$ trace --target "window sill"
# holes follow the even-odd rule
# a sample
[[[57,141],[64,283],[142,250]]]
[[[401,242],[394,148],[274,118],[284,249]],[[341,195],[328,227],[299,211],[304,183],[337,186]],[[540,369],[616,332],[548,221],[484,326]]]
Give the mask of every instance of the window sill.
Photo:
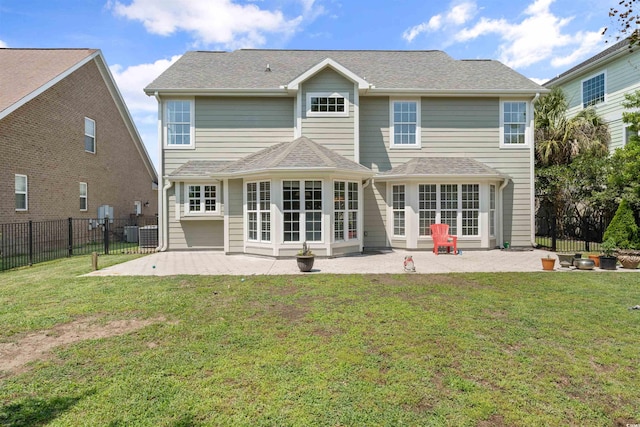
[[[516,149],[530,149],[530,144],[500,144],[500,149],[509,149],[507,150]]]
[[[175,145],[177,146],[169,145],[164,145],[164,147],[163,148],[167,150],[191,150],[195,149],[195,144],[191,144],[189,145]]]
[[[213,215],[214,214],[210,215],[185,215],[180,217],[181,222],[182,221],[200,221],[219,220],[223,220],[224,218],[221,214],[217,214]]]
[[[421,150],[422,147],[419,145],[390,145],[390,149],[393,150]]]

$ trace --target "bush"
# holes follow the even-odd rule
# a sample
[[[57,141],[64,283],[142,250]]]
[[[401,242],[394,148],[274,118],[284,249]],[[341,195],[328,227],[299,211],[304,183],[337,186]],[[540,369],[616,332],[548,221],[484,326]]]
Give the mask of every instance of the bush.
[[[618,208],[611,222],[605,231],[603,239],[605,241],[612,239],[615,243],[617,248],[623,249],[640,247],[640,239],[638,235],[638,227],[635,221],[633,212],[627,200],[623,199]]]

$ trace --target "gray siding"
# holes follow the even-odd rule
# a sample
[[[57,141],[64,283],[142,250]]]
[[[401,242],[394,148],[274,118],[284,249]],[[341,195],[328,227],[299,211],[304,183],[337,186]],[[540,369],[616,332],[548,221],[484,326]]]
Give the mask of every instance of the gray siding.
[[[173,250],[196,249],[212,249],[219,250],[223,249],[224,241],[224,225],[221,217],[210,220],[176,220],[175,210],[176,208],[176,201],[180,203],[181,197],[176,198],[176,186],[174,185],[168,192],[168,221],[169,230],[168,237],[169,241],[168,249]]]
[[[382,182],[375,182],[364,189],[364,229],[365,234],[363,241],[364,248],[383,248],[391,246],[386,231],[386,183]]]
[[[346,157],[354,161],[354,84],[332,70],[326,69],[317,74],[302,85],[302,134]],[[349,117],[306,117],[308,92],[335,92],[348,93],[349,103]]]
[[[504,206],[503,219],[504,239],[514,246],[531,246],[531,196],[533,189],[530,181],[531,171],[530,149],[526,148],[501,149],[499,141],[499,120],[500,102],[498,98],[423,98],[421,104],[422,135],[421,133],[421,149],[389,149],[389,97],[361,97],[360,102],[360,155],[362,164],[375,170],[385,171],[419,156],[432,157],[457,156],[473,158],[511,177],[512,181],[504,190]]]
[[[229,189],[229,199],[227,205],[229,222],[228,220],[229,232],[229,253],[240,253],[244,251],[244,231],[243,208],[243,179],[234,179],[228,181]]]
[[[236,160],[277,143],[294,140],[294,98],[271,98],[205,97],[197,97],[195,103],[195,149],[175,150],[176,149],[165,150],[165,174],[170,173],[187,161],[192,159],[207,160]]]

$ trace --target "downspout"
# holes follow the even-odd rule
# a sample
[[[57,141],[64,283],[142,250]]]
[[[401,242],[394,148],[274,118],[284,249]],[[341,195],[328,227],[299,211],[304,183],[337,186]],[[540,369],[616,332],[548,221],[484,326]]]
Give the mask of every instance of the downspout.
[[[531,198],[530,202],[531,210],[531,217],[530,221],[531,227],[531,243],[532,247],[536,248],[535,235],[535,162],[535,109],[534,105],[541,93],[537,92],[531,102],[532,115],[531,120],[532,124],[530,132],[531,132],[531,137],[530,164],[530,168]]]
[[[163,252],[167,250],[168,244],[168,213],[163,204],[162,209],[163,214],[161,215],[162,239],[160,245],[157,249],[158,251]],[[168,180],[162,190],[161,196],[163,201],[167,200],[167,191],[173,186],[173,182]]]
[[[498,197],[500,217],[500,229],[499,227],[500,234],[498,242],[497,242],[500,247],[504,247],[504,230],[503,213],[504,215],[503,206],[504,206],[503,201],[503,191],[509,183],[510,179],[511,178],[505,177],[503,182],[500,186],[498,190]]]
[[[158,251],[166,251],[168,246],[168,211],[165,205],[167,198],[167,192],[174,183],[170,181],[167,181],[159,193],[159,201],[158,205],[159,213],[159,246],[155,249]],[[160,171],[159,175],[162,179],[166,179],[164,176],[164,152],[162,140],[163,139],[162,124],[163,113],[162,102],[158,92],[156,91],[153,96],[155,97],[158,103],[158,120],[159,152],[159,165]]]

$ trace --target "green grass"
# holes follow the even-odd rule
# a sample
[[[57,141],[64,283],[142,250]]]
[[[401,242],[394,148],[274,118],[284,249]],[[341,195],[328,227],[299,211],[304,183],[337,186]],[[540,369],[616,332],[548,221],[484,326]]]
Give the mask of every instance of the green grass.
[[[90,270],[90,257],[76,257],[0,274],[0,343],[17,342],[29,334],[81,319],[91,319],[103,324],[121,319],[156,319],[152,325],[118,336],[83,341],[55,348],[51,354],[18,370],[0,373],[0,424],[12,426],[42,425],[55,426],[219,426],[379,426],[574,425],[607,426],[640,422],[638,339],[640,332],[640,312],[628,308],[640,303],[637,274],[591,272],[430,275],[262,276],[98,277],[77,277]],[[131,258],[115,255],[100,258],[101,267]]]

